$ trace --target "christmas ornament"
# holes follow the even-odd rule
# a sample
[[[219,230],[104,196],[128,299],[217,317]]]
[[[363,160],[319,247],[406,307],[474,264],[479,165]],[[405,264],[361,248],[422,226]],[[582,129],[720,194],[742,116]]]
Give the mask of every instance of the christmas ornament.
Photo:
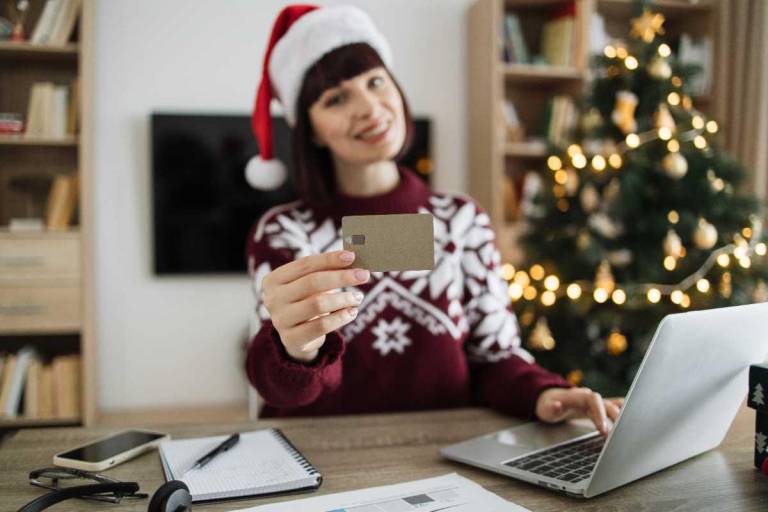
[[[663,15],[659,13],[652,13],[646,10],[642,15],[631,20],[632,27],[631,32],[631,36],[641,39],[646,43],[651,43],[655,39],[656,35],[663,35],[665,32],[662,26],[665,21],[665,19]]]
[[[666,103],[661,103],[658,108],[654,116],[654,122],[657,129],[664,128],[668,129],[671,133],[675,131],[676,125],[675,121]]]
[[[618,329],[614,329],[608,337],[606,343],[606,347],[607,351],[610,355],[617,356],[621,354],[626,351],[628,344],[627,339]]]
[[[594,186],[590,183],[583,187],[580,196],[580,200],[582,208],[587,213],[595,211],[598,207],[600,199],[599,194]]]
[[[668,153],[662,160],[662,167],[665,173],[671,178],[676,179],[680,179],[686,175],[688,168],[688,163],[684,156],[678,152],[674,152],[672,153]]]
[[[676,258],[682,257],[682,242],[678,234],[674,230],[670,229],[667,234],[663,242],[663,246],[665,255]]]
[[[754,302],[768,302],[768,288],[763,280],[759,280],[756,286],[752,297]]]
[[[620,235],[623,231],[622,226],[618,223],[614,222],[609,216],[603,213],[595,213],[588,218],[588,225],[596,232],[605,238],[610,239],[614,239]]]
[[[711,249],[717,243],[718,235],[717,229],[711,224],[707,222],[704,218],[700,218],[697,226],[694,232],[693,237],[694,244],[699,248],[703,250]]]
[[[571,384],[575,386],[579,386],[583,380],[583,372],[577,369],[576,370],[572,370],[567,374],[566,378]]]
[[[595,287],[603,289],[609,294],[611,294],[615,288],[615,280],[611,270],[610,264],[607,260],[603,260],[600,264],[596,272],[595,283]]]
[[[638,97],[633,93],[629,91],[619,91],[616,95],[616,101],[612,116],[612,121],[625,135],[636,131],[637,125],[634,115],[638,102]]]
[[[661,57],[655,57],[648,66],[648,72],[651,77],[658,79],[665,80],[670,78],[672,74],[672,70],[670,65],[667,60]]]
[[[540,317],[533,329],[528,339],[528,347],[534,350],[544,350],[546,351],[554,349],[555,345],[555,341],[549,328],[545,317]]]

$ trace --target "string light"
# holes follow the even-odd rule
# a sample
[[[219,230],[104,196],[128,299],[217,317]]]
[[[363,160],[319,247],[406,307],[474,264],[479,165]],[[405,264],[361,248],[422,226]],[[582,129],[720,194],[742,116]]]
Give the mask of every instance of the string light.
[[[659,138],[662,140],[669,140],[672,136],[672,134],[671,129],[665,126],[662,126],[658,131]]]
[[[742,230],[742,235],[746,238],[750,238],[754,235],[753,234],[752,228],[748,227],[744,227]]]
[[[513,265],[508,263],[504,263],[501,268],[501,274],[503,279],[509,281],[513,278],[515,273],[515,269]]]
[[[626,68],[630,70],[634,70],[638,68],[639,64],[638,60],[633,56],[628,56],[624,61]]]
[[[743,257],[738,260],[740,265],[741,266],[746,269],[750,268],[751,266],[751,259],[748,257]]]
[[[582,169],[586,166],[587,162],[586,158],[583,154],[579,153],[572,156],[572,162],[574,167],[578,169]]]
[[[622,166],[622,159],[620,155],[616,153],[615,153],[611,155],[610,156],[608,160],[609,163],[613,168],[618,169]]]
[[[711,286],[709,281],[705,278],[702,278],[697,281],[696,286],[698,290],[702,293],[707,293],[710,289]]]
[[[705,127],[705,123],[704,119],[700,116],[699,115],[695,115],[692,119],[692,125],[694,129],[700,130],[704,128]]]
[[[526,300],[531,301],[535,299],[538,293],[535,287],[529,286],[524,289],[523,296]]]
[[[557,171],[556,170],[554,178],[555,182],[561,185],[565,185],[566,184],[568,180],[568,176],[567,172],[561,169]]]
[[[606,162],[605,158],[601,155],[595,155],[592,160],[592,166],[595,170],[599,171],[603,171],[604,170],[606,166]]]
[[[626,139],[626,143],[628,147],[633,148],[637,148],[640,144],[640,140],[638,135],[634,133],[631,133],[627,135]]]
[[[707,142],[706,140],[703,136],[699,135],[694,138],[694,145],[699,149],[703,149],[707,147]]]
[[[667,96],[667,100],[670,105],[676,106],[680,104],[681,99],[680,95],[676,92],[672,92]]]
[[[626,59],[628,55],[628,52],[626,48],[622,47],[619,47],[616,49],[617,57],[621,59]]]
[[[541,296],[541,301],[543,305],[548,307],[553,305],[555,303],[556,299],[556,294],[552,291],[546,290]]]
[[[673,256],[666,256],[664,259],[663,264],[664,268],[668,271],[672,271],[676,269],[677,263],[676,258]]]
[[[594,290],[593,297],[596,303],[601,303],[601,304],[607,301],[608,297],[608,291],[602,288],[598,288]]]
[[[682,291],[680,290],[675,290],[671,293],[670,298],[670,300],[675,304],[681,304],[683,300],[684,295]]]
[[[677,152],[680,150],[680,146],[679,142],[675,139],[671,139],[667,144],[667,149],[671,152]]]
[[[508,289],[508,293],[511,299],[515,301],[519,300],[522,296],[524,291],[522,286],[518,282],[514,282],[509,285]]]
[[[666,43],[662,43],[658,48],[658,52],[660,56],[665,57],[665,58],[670,56],[671,54],[671,49]]]
[[[725,186],[725,182],[721,178],[717,178],[712,181],[712,187],[716,192],[720,192],[724,190]]]
[[[689,308],[691,304],[691,300],[689,295],[688,294],[684,294],[681,302],[681,306],[684,308]]]
[[[604,54],[607,58],[611,59],[616,58],[617,54],[616,48],[611,45],[609,45],[604,48]]]
[[[582,290],[580,286],[575,283],[571,283],[567,288],[566,292],[569,298],[573,300],[576,300],[580,298],[582,294]]]
[[[628,344],[627,338],[617,330],[614,330],[608,337],[606,344],[606,348],[609,354],[616,356],[621,354],[627,350]]]
[[[678,87],[678,88],[682,86],[682,80],[681,78],[677,76],[673,76],[671,79],[671,84],[672,82],[673,86]]]
[[[560,158],[556,156],[553,155],[548,158],[547,163],[548,167],[553,171],[561,170],[562,166],[562,162]]]
[[[551,291],[555,291],[560,287],[560,282],[558,277],[553,275],[549,275],[544,281],[544,285],[547,290]]]
[[[768,246],[767,248],[766,244],[761,242],[762,243],[758,243],[755,247],[755,253],[759,255],[760,256],[765,256],[768,251]]]
[[[519,284],[523,287],[527,287],[530,283],[530,278],[524,270],[520,270],[515,273],[514,277],[514,281]]]
[[[618,305],[623,305],[626,301],[626,294],[623,290],[619,289],[615,289],[611,296],[611,297],[614,303]]]
[[[675,224],[679,223],[679,215],[677,211],[675,210],[671,210],[670,212],[669,210],[667,217],[670,223]]]
[[[730,258],[728,254],[723,253],[723,254],[718,255],[717,260],[718,265],[719,265],[724,268],[728,267],[730,263]]]
[[[582,150],[580,146],[577,144],[571,144],[567,149],[567,154],[571,157],[572,157],[578,154],[582,154]]]
[[[711,120],[707,122],[706,126],[706,130],[710,133],[715,134],[718,130],[718,125],[715,120]]]
[[[648,290],[647,294],[647,298],[649,302],[654,303],[654,304],[659,302],[661,298],[661,292],[656,288],[652,288]]]

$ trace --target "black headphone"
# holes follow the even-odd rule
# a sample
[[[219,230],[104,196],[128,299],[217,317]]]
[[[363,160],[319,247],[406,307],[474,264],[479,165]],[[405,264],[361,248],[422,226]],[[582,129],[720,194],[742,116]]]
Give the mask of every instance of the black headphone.
[[[140,489],[136,482],[119,482],[117,483],[106,483],[77,486],[57,490],[41,496],[21,507],[17,512],[39,512],[60,502],[71,498],[98,493],[112,493],[126,495],[134,494]],[[149,503],[148,512],[189,512],[191,508],[191,495],[186,484],[182,481],[174,480],[162,485],[153,495]]]

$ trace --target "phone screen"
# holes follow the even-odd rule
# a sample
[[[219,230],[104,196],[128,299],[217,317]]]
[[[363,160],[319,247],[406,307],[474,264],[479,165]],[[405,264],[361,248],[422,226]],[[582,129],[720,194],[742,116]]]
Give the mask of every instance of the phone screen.
[[[156,440],[165,436],[165,434],[136,431],[127,431],[73,450],[60,454],[59,457],[77,460],[87,462],[98,462],[108,459],[131,449]]]

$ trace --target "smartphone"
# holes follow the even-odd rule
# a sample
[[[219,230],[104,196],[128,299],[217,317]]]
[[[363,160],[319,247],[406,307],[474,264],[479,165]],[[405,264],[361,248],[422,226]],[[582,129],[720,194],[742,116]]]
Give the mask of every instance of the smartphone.
[[[53,465],[89,471],[101,471],[131,459],[147,451],[157,448],[162,441],[170,438],[167,434],[142,430],[126,430],[101,438],[97,440],[57,454],[53,458]]]

